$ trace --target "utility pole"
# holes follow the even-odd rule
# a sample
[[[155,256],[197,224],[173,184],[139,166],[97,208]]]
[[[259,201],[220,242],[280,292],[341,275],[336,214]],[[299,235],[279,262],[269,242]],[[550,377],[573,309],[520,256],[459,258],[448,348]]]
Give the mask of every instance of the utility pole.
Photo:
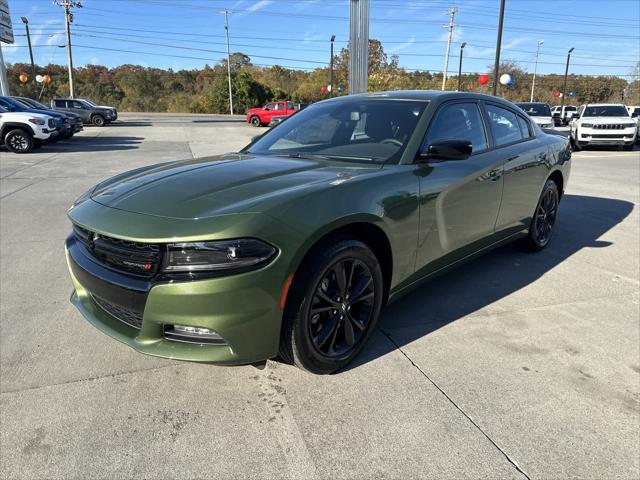
[[[35,78],[36,74],[33,54],[29,28],[28,22],[27,18],[23,16],[21,19],[24,24],[25,24],[27,40],[31,66],[32,76],[31,80],[33,84],[35,94],[37,95],[38,89],[37,83]]]
[[[225,28],[226,38],[227,60],[228,84],[230,114],[232,115],[234,114],[233,105],[232,86],[231,77],[230,51],[229,39],[228,16],[229,11],[226,9],[224,10],[225,18]]]
[[[543,44],[544,43],[543,41],[539,41],[537,47],[533,76],[532,86],[531,91],[530,102],[534,102],[534,94],[536,75],[537,71],[538,59],[540,48]]]
[[[350,0],[349,53],[349,94],[365,93],[368,89],[368,50],[369,42],[370,0]]]
[[[444,65],[442,85],[441,90],[445,90],[450,52],[450,48],[452,39],[452,34],[454,26],[454,17],[458,10],[456,6],[447,12],[450,16],[450,22],[448,27],[449,31]]]
[[[458,78],[458,86],[457,91],[461,91],[462,79],[461,74],[462,76],[462,66],[463,54],[463,50],[466,45],[466,42],[463,42],[460,47],[459,63]]]
[[[494,70],[494,75],[492,89],[492,93],[495,97],[497,94],[497,87],[499,79],[499,67],[501,46],[503,27],[505,4],[505,0],[501,0],[500,6],[500,10],[498,30],[497,39],[495,59]]]
[[[570,60],[570,58],[571,54],[574,49],[573,47],[568,50],[565,72],[561,100],[560,115],[561,113],[561,119],[564,115],[563,107],[564,107],[566,91],[567,83],[567,79]]]
[[[333,86],[334,78],[334,47],[335,35],[330,36],[330,84],[329,82],[330,88],[330,97],[333,97],[334,85]]]
[[[73,20],[73,13],[71,12],[71,8],[82,8],[81,2],[74,0],[55,0],[53,4],[63,7],[65,12],[66,31],[67,43],[68,69],[69,83],[70,98],[74,98],[75,94],[74,83],[73,68],[72,51],[70,25]]]
[[[6,69],[2,53],[2,43],[0,40],[0,94],[4,96],[10,95],[9,90],[8,80],[6,74]]]

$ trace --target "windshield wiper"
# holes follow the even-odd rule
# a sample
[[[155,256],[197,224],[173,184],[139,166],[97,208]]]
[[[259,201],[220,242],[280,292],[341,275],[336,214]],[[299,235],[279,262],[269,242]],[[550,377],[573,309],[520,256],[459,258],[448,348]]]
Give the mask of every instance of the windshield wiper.
[[[277,153],[272,155],[275,156],[284,157],[288,158],[307,159],[311,159],[330,160],[331,158],[327,156],[323,155],[309,153],[297,152],[291,152],[287,153]]]

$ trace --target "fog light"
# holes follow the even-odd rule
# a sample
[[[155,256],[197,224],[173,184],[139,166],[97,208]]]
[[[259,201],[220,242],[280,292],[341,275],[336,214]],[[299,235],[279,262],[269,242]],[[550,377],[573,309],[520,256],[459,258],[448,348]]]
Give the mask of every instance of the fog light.
[[[190,326],[178,325],[164,325],[164,336],[171,340],[193,343],[210,344],[225,344],[225,341],[218,333],[211,329]]]

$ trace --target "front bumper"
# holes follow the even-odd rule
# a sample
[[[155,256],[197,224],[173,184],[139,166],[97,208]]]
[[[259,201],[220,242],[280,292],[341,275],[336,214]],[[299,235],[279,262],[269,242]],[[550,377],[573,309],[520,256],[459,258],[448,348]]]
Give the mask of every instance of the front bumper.
[[[274,285],[273,276],[274,263],[255,271],[226,277],[189,281],[168,281],[155,283],[149,280],[142,280],[110,270],[82,252],[83,246],[71,236],[66,240],[66,256],[74,289],[70,300],[88,321],[103,332],[142,353],[155,356],[188,361],[224,364],[248,364],[277,356],[282,312],[278,307],[278,297],[281,285]],[[167,339],[164,335],[164,326],[176,324],[213,329],[225,340],[225,344],[189,343]],[[142,311],[141,329],[135,328],[112,315],[96,303],[94,296],[125,308]]]
[[[614,134],[610,133],[603,133],[602,130],[596,132],[584,131],[580,131],[578,140],[581,144],[588,145],[627,145],[632,143],[635,141],[636,133],[635,131],[626,131],[618,132]]]

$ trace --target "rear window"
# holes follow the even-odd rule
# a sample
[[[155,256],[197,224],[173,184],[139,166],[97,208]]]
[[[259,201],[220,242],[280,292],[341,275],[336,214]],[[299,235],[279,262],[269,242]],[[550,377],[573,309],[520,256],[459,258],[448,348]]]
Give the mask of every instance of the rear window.
[[[506,109],[492,105],[487,105],[487,110],[494,136],[496,146],[500,146],[512,143],[521,140],[523,136],[519,126],[516,114]]]
[[[64,100],[54,100],[54,105],[57,107],[62,108],[66,108],[66,101]]]
[[[516,105],[524,111],[530,116],[540,116],[547,117],[551,116],[551,110],[547,104],[539,103],[519,103]]]

